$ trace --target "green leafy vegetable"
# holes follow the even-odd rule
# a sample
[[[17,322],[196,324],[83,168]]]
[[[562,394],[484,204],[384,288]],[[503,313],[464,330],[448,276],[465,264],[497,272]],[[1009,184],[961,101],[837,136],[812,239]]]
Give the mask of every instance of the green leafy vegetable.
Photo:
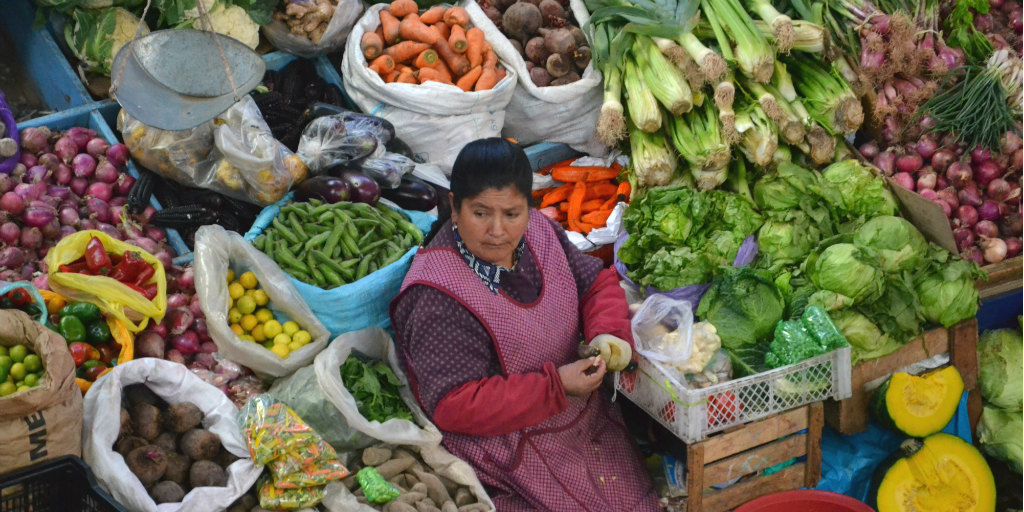
[[[355,400],[360,414],[370,421],[384,422],[395,418],[413,421],[411,413],[399,394],[402,384],[386,363],[379,361],[367,364],[354,355],[350,355],[340,369],[342,381]]]
[[[88,70],[109,76],[113,58],[123,45],[131,41],[137,29],[142,24],[140,36],[150,33],[148,27],[130,12],[120,7],[110,7],[96,10],[75,9],[65,26],[65,39],[72,52]]]
[[[1024,435],[1024,423],[1021,412],[1002,409],[985,404],[977,430],[978,440],[985,452],[994,458],[1008,462],[1013,470],[1020,475],[1022,471],[1022,454],[1024,454],[1024,443],[1022,439]]]
[[[813,200],[819,192],[819,176],[816,172],[802,168],[790,162],[781,162],[776,171],[767,175],[756,183],[753,191],[754,201],[761,210],[788,211],[802,205],[808,199]]]
[[[861,216],[871,217],[895,214],[897,205],[894,197],[882,179],[878,177],[856,160],[845,160],[831,165],[821,173],[821,190],[838,215],[837,222],[851,221]]]
[[[838,309],[831,304],[850,305],[879,297],[883,290],[883,272],[873,266],[870,255],[863,249],[851,243],[837,243],[826,248],[820,255],[813,253],[806,261],[806,272],[816,288],[826,293],[816,293],[819,299],[811,298],[811,302],[822,306],[827,310]]]
[[[912,270],[918,268],[921,262],[928,254],[928,244],[919,231],[907,220],[893,216],[886,215],[876,217],[869,220],[854,234],[854,243],[874,249],[878,254],[880,263],[879,268],[885,272],[894,272],[904,270]]]
[[[921,305],[921,312],[927,321],[949,327],[959,322],[977,316],[979,297],[974,279],[986,276],[975,263],[957,259],[941,248],[932,247],[932,263],[927,270],[920,273],[915,283],[915,289]]]
[[[769,342],[766,340],[750,345],[742,345],[735,348],[727,349],[735,378],[738,378],[757,374],[769,370],[764,361],[769,348]]]
[[[974,27],[974,16],[971,9],[982,15],[988,13],[990,5],[987,0],[954,0],[953,8],[945,22],[947,35],[946,42],[952,47],[961,49],[969,60],[975,63],[981,63],[992,53],[993,47],[986,37]]]
[[[848,346],[846,339],[833,323],[826,312],[818,306],[810,306],[804,312],[799,321],[781,321],[776,325],[774,337],[770,343],[768,352],[765,356],[765,363],[768,367],[777,368],[797,363],[804,360],[822,355],[836,349]]]
[[[787,212],[771,212],[767,214],[767,219],[758,232],[758,246],[760,253],[764,255],[771,264],[790,264],[802,262],[816,246],[821,239],[821,232],[809,216],[802,211],[795,210]]]
[[[732,349],[752,345],[769,337],[776,325],[782,318],[784,307],[783,297],[767,273],[747,267],[721,267],[711,287],[701,300],[696,312],[699,317],[715,326],[725,348]]]
[[[1022,335],[1020,331],[1008,329],[985,331],[978,342],[979,382],[983,399],[994,405],[1009,410],[1021,411],[1024,404],[1023,388],[1024,384],[1022,373],[1024,366],[1024,354],[1022,354]]]
[[[865,316],[851,309],[830,312],[830,317],[851,346],[851,362],[855,364],[860,361],[874,359],[885,356],[899,349],[902,346],[887,335],[882,333],[876,325]]]

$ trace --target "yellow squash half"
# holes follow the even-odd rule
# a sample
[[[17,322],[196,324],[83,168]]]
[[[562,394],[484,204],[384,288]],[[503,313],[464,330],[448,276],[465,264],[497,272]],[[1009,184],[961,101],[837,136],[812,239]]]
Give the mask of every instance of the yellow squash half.
[[[873,395],[870,409],[875,419],[885,427],[909,437],[924,437],[942,430],[954,415],[960,402],[964,387],[960,374],[955,367],[950,366],[918,377],[901,372],[893,374]]]

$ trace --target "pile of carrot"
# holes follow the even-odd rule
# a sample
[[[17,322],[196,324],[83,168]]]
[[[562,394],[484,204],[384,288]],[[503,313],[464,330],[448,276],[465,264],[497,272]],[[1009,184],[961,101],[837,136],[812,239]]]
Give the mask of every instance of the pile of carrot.
[[[615,163],[613,167],[583,166],[571,166],[572,159],[552,165],[539,172],[543,174],[550,174],[554,179],[566,183],[560,186],[533,191],[533,199],[540,202],[540,212],[561,223],[565,229],[587,234],[595,228],[604,227],[616,204],[621,201],[628,201],[630,194],[630,186],[628,181],[616,183],[622,168]]]
[[[497,56],[479,28],[471,27],[468,13],[464,8],[435,6],[420,14],[415,0],[394,0],[387,9],[380,11],[380,26],[373,32],[364,33],[361,40],[361,49],[370,69],[379,74],[386,83],[399,83],[420,84],[431,81],[454,85],[467,92],[490,90],[505,76],[506,71],[499,67]]]

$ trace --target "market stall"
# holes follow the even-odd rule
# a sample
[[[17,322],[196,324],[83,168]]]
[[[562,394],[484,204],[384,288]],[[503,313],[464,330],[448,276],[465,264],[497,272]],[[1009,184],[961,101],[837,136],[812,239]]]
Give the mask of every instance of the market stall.
[[[702,512],[789,510],[817,506],[886,512],[935,509],[935,496],[957,494],[972,512],[1020,509],[1022,390],[1022,45],[1020,0],[883,1],[705,0],[699,2],[628,0],[400,0],[136,1],[14,0],[0,5],[0,435],[0,509],[6,510],[475,512],[558,508],[551,492],[607,505],[635,495],[635,510]],[[466,223],[437,238],[466,193],[464,147],[482,139],[500,141],[512,157],[477,170],[484,192],[506,191],[530,209],[510,265],[480,257]],[[494,342],[477,353],[411,350],[410,335],[438,328],[401,302],[420,284],[440,291]],[[523,306],[564,308],[536,336],[573,338],[571,347],[544,355],[544,370],[529,372],[532,357],[502,344],[519,332],[505,307],[486,302],[492,296]],[[562,404],[507,432],[500,411],[534,399],[524,388]],[[578,379],[601,372],[585,395],[605,412],[593,415],[564,368],[593,363]],[[465,396],[502,398],[482,375],[508,381],[510,401],[483,407]],[[474,289],[426,263],[440,260],[471,269]],[[548,468],[589,458],[590,480]],[[437,375],[423,375],[417,356],[442,375],[448,393],[434,398]],[[451,312],[452,347],[472,338]],[[567,269],[541,245],[544,240],[565,251]],[[599,294],[604,332],[590,332]],[[569,431],[592,440],[583,449],[565,439]],[[424,295],[434,310],[449,311],[438,296]],[[501,283],[504,270],[528,284]]]

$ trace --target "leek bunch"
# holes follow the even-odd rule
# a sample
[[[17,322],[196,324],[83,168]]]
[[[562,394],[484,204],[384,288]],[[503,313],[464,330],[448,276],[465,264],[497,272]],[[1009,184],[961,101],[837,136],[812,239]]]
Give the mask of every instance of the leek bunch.
[[[628,115],[633,124],[645,132],[652,133],[658,130],[662,125],[662,119],[657,100],[645,80],[632,58],[628,57],[625,60],[624,84],[627,96]]]
[[[864,121],[863,109],[859,100],[836,66],[823,64],[810,59],[790,58],[782,59],[791,73],[796,91],[804,98],[803,102],[811,117],[832,135],[849,135],[854,133]]]
[[[734,61],[743,74],[761,83],[768,83],[773,72],[775,55],[773,49],[755,25],[753,21],[737,0],[702,0],[703,11],[722,50],[728,60]],[[730,46],[730,42],[735,43],[735,47]]]
[[[778,147],[778,137],[776,127],[760,107],[753,102],[742,107],[736,114],[735,121],[736,129],[740,135],[739,149],[754,164],[764,167],[770,164],[774,153]]]
[[[718,111],[712,102],[706,102],[684,115],[672,118],[666,125],[666,129],[672,140],[674,147],[689,165],[697,187],[702,190],[713,189],[724,183],[727,176],[727,167],[731,158],[730,145],[719,117]]]
[[[644,82],[658,101],[675,116],[688,112],[693,106],[693,94],[681,70],[667,59],[658,47],[648,37],[640,36],[635,39],[633,47],[633,55],[636,59],[636,63],[643,76]]]
[[[649,133],[640,129],[631,122],[628,122],[631,154],[631,166],[636,176],[636,185],[640,188],[649,188],[668,185],[672,180],[678,165],[677,158],[667,146],[664,134],[660,130],[654,133]]]

